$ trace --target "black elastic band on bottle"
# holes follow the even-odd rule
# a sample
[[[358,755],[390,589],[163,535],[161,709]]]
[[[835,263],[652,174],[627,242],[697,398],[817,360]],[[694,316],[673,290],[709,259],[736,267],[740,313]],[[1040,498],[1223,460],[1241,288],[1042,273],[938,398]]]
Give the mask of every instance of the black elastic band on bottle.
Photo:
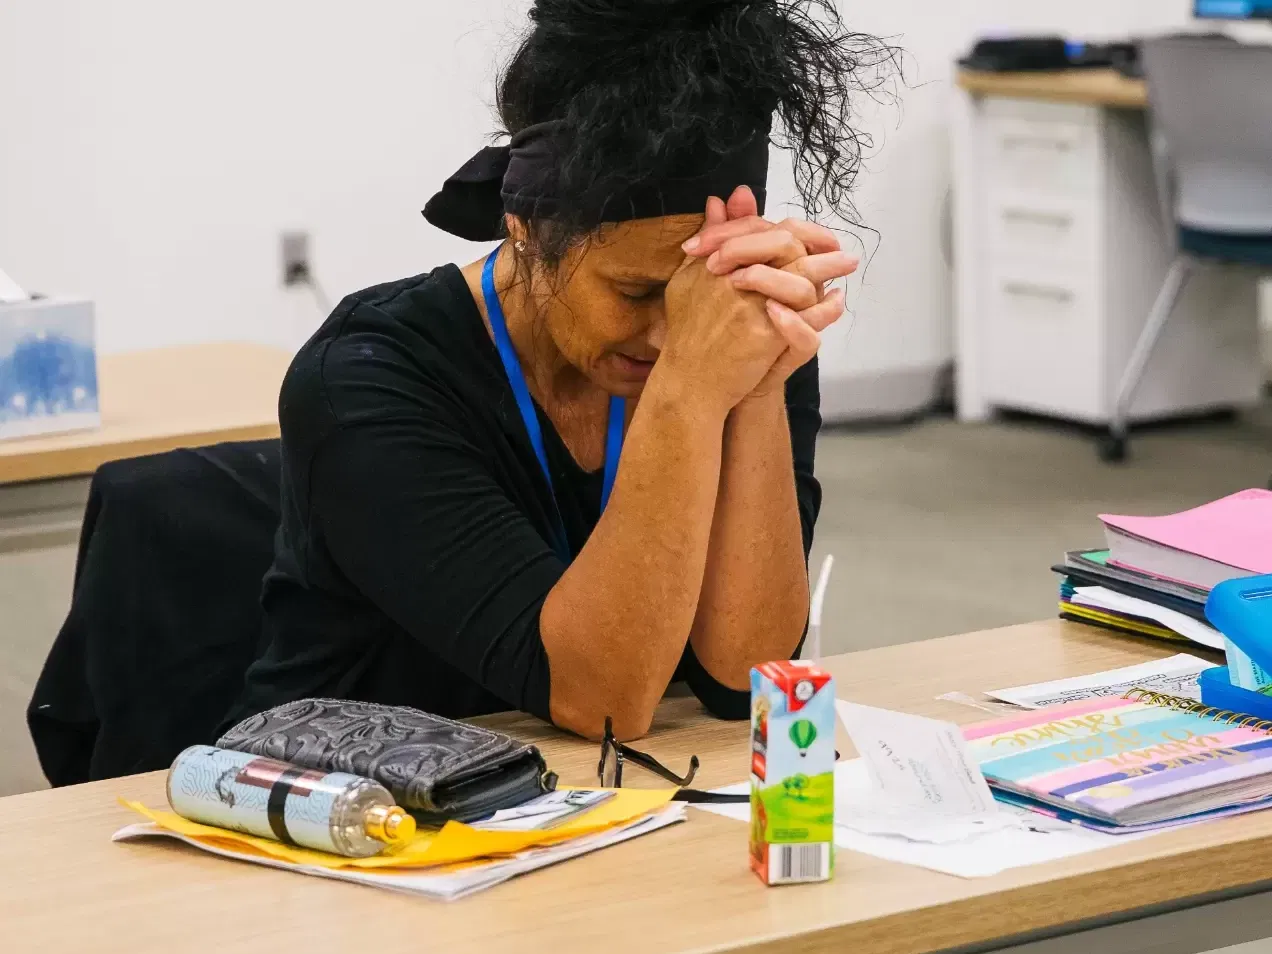
[[[292,767],[280,774],[270,790],[267,803],[267,813],[270,826],[275,836],[280,842],[291,845],[297,844],[288,831],[285,816],[285,806],[287,798],[293,790],[295,782],[306,773],[304,769]]]

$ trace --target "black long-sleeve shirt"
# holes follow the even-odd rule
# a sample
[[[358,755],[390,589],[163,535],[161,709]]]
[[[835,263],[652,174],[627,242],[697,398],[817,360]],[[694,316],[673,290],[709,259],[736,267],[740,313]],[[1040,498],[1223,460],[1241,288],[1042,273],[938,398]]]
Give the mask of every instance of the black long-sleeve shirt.
[[[455,718],[514,708],[549,718],[550,673],[539,629],[540,607],[565,568],[548,543],[553,518],[550,495],[492,341],[459,268],[449,265],[427,274],[349,296],[297,355],[283,383],[279,410],[282,433],[282,515],[274,563],[264,582],[265,650],[247,672],[245,688],[226,724],[295,698],[326,696],[408,705]],[[820,488],[813,475],[815,439],[820,425],[818,375],[815,361],[793,375],[786,386],[795,474],[806,556],[820,504]],[[538,411],[561,516],[573,552],[580,551],[599,518],[602,475],[581,470],[542,410]],[[748,694],[727,689],[710,676],[687,647],[675,678],[684,679],[709,710],[722,717],[746,718]],[[597,632],[596,653],[620,634]]]

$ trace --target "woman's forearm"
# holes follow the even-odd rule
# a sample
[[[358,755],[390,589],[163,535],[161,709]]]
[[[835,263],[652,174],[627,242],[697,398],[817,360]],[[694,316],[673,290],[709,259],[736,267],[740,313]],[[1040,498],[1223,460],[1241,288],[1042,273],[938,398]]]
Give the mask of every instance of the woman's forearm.
[[[540,626],[551,674],[551,711],[554,723],[586,736],[600,736],[606,715],[613,717],[617,736],[643,736],[683,653],[695,615],[705,569],[720,476],[722,438],[727,410],[696,398],[691,388],[680,389],[675,378],[656,369],[645,389],[627,435],[611,500],[588,542],[543,603]]]
[[[743,689],[748,685],[750,667],[762,661],[789,657],[797,646],[806,621],[808,606],[808,585],[787,415],[782,390],[743,402],[730,415],[725,426],[720,482],[704,578],[690,640],[697,658],[713,677],[730,688]]]

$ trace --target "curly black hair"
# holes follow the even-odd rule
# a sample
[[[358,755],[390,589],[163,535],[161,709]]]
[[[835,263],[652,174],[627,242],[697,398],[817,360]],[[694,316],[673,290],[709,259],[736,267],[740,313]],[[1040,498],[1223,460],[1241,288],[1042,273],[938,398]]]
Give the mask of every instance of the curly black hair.
[[[550,221],[529,222],[534,256],[552,265],[597,227],[607,198],[634,184],[666,176],[689,156],[728,155],[769,127],[775,111],[779,120],[773,140],[793,153],[796,187],[810,217],[830,211],[851,222],[854,216],[849,193],[870,140],[852,125],[856,94],[887,94],[900,51],[882,39],[846,29],[832,0],[537,0],[530,14],[532,27],[499,79],[498,113],[508,135],[539,122],[563,121],[573,148],[562,159],[555,181],[557,210]]]

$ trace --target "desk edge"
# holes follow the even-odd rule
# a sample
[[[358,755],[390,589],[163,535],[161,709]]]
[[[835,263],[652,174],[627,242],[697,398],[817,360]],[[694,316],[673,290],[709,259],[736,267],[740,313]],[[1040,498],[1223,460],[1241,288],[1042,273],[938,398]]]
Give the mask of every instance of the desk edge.
[[[34,450],[29,455],[0,456],[0,486],[43,480],[59,479],[90,475],[101,465],[112,461],[160,453],[177,449],[207,446],[218,443],[279,438],[279,424],[272,422],[268,424],[245,425],[166,435],[152,435],[109,442],[66,447],[44,451]]]

